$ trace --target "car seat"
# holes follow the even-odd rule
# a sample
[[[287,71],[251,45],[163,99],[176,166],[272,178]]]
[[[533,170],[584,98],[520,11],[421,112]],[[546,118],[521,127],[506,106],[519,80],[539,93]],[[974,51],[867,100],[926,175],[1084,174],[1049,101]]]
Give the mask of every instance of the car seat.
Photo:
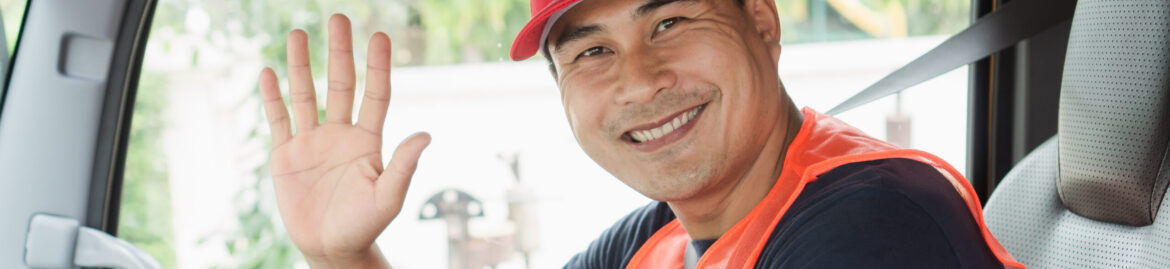
[[[984,211],[986,226],[1016,259],[1031,268],[1170,268],[1170,206],[1165,206],[1167,185],[1170,180],[1170,107],[1167,103],[1170,99],[1170,0],[1079,0],[1071,27],[1061,86],[1057,134],[1027,155],[1008,173],[989,199]]]

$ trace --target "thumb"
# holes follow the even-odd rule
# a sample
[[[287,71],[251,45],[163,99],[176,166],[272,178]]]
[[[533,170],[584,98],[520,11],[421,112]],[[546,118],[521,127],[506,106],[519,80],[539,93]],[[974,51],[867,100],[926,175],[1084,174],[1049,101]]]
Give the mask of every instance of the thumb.
[[[375,182],[376,194],[378,196],[377,205],[381,210],[389,210],[395,214],[400,210],[409,185],[423,150],[428,146],[431,140],[431,136],[425,132],[420,132],[412,135],[403,140],[395,150],[388,165]]]

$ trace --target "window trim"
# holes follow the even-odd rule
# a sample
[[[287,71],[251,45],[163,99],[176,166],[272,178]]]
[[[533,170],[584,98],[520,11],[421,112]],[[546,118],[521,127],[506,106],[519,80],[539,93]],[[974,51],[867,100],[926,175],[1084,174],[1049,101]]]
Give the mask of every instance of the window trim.
[[[100,122],[94,162],[93,177],[91,178],[85,225],[102,230],[112,235],[116,235],[120,210],[121,195],[131,123],[145,51],[158,0],[129,0],[121,24],[112,58],[106,93]]]

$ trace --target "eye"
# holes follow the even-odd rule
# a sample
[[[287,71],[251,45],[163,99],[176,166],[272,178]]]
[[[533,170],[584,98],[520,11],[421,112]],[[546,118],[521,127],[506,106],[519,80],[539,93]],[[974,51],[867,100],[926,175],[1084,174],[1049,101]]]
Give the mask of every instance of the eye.
[[[655,32],[661,32],[666,30],[672,27],[678,23],[679,22],[686,19],[687,18],[681,17],[670,17],[672,18],[665,19],[659,22],[656,27]]]
[[[585,50],[576,57],[578,59],[585,57],[595,56],[598,55],[609,52],[609,49],[600,46],[596,46]]]

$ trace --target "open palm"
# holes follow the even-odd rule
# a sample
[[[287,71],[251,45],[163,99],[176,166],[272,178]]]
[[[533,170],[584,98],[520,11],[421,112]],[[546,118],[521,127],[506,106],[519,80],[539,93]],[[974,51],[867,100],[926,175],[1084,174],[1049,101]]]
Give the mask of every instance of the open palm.
[[[398,146],[385,170],[382,165],[382,131],[389,104],[391,90],[389,78],[391,47],[389,38],[383,33],[377,33],[370,38],[366,88],[356,125],[352,121],[355,81],[350,23],[343,15],[334,15],[329,22],[330,31],[328,74],[329,79],[325,122],[319,124],[314,87],[310,69],[307,35],[301,30],[292,31],[288,37],[288,52],[289,96],[297,133],[292,135],[289,114],[282,99],[275,74],[270,68],[260,74],[260,87],[272,134],[271,162],[278,205],[284,222],[294,243],[312,263],[322,263],[333,259],[374,255],[380,258],[373,241],[400,211],[406,191],[420,155],[430,140],[429,134],[419,133],[406,139]]]

